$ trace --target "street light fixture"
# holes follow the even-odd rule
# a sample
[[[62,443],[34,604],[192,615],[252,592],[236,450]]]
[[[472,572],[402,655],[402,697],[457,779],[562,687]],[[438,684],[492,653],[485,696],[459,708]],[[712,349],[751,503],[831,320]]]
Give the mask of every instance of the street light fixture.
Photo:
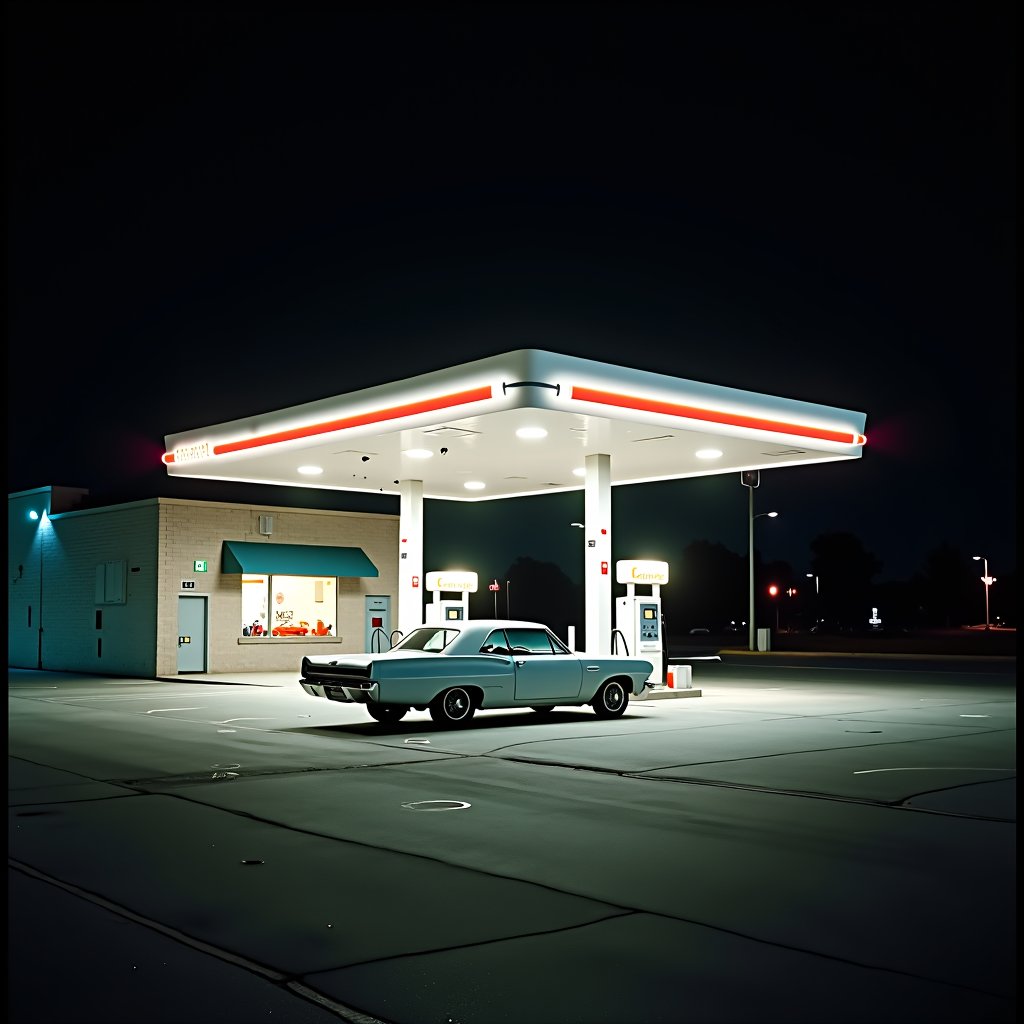
[[[984,574],[981,579],[985,587],[985,616],[986,620],[985,629],[990,630],[989,599],[989,586],[997,580],[993,577],[989,576],[987,556],[972,556],[974,560],[983,562]]]

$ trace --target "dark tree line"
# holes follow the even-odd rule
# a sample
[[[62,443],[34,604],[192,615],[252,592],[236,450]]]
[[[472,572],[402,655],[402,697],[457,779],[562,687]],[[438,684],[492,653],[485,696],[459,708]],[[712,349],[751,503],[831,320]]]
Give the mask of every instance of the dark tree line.
[[[876,582],[883,563],[851,533],[821,534],[811,542],[808,566],[795,569],[787,562],[763,563],[755,550],[755,597],[757,626],[790,630],[867,630],[875,608],[884,630],[952,628],[985,623],[985,592],[979,564],[957,549],[945,544],[930,552],[922,569],[907,581]],[[700,627],[717,634],[731,628],[742,634],[747,628],[750,589],[748,559],[718,543],[699,541],[687,545],[670,564],[670,582],[660,589],[667,633],[678,636]],[[569,625],[576,627],[578,640],[583,643],[584,590],[554,564],[521,556],[505,571],[498,594],[483,589],[470,597],[470,613],[473,617],[510,616],[544,622],[565,639]],[[989,588],[991,624],[1016,625],[1016,573],[1007,573]],[[624,586],[613,584],[613,598],[625,593]],[[771,584],[777,588],[774,597],[769,594]]]

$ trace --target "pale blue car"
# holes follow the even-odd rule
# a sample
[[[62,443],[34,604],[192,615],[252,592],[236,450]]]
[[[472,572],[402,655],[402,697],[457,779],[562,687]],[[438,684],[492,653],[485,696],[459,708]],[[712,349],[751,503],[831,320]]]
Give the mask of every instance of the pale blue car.
[[[424,625],[413,630],[388,652],[303,657],[300,682],[306,694],[334,701],[363,704],[372,718],[381,723],[397,723],[412,709],[428,711],[435,722],[456,727],[468,723],[477,709],[530,709],[544,714],[559,706],[590,706],[600,718],[618,718],[624,713],[631,695],[640,695],[651,680],[655,668],[649,660],[612,655],[592,656],[573,652],[543,624],[526,621],[485,619],[438,625]]]

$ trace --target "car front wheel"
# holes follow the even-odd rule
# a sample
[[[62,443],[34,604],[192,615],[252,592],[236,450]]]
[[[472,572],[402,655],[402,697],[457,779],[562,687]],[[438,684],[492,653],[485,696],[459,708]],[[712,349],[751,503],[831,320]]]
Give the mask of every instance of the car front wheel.
[[[376,721],[383,724],[398,723],[407,713],[410,709],[405,706],[385,704],[375,704],[371,703],[366,705],[367,712]]]
[[[621,683],[611,679],[601,687],[593,701],[592,706],[597,716],[601,718],[617,718],[623,714],[628,704],[628,694]]]
[[[436,722],[448,725],[462,725],[467,723],[472,719],[475,709],[473,702],[468,691],[460,687],[454,687],[441,693],[429,707],[430,716]]]

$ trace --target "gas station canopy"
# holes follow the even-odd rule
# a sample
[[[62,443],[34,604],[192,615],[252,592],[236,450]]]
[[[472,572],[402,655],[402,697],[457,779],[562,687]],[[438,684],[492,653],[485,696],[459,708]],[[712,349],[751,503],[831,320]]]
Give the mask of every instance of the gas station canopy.
[[[164,459],[169,475],[268,484],[396,494],[400,498],[400,548],[398,555],[399,627],[403,634],[423,622],[423,498],[476,501],[577,490],[585,491],[585,629],[591,654],[608,654],[611,641],[611,486],[860,458],[864,444],[865,414],[661,375],[538,350],[523,349],[320,401],[167,436]]]
[[[476,501],[584,489],[586,457],[607,455],[610,486],[860,458],[865,442],[863,413],[719,386],[537,350],[523,349],[339,396],[167,436],[164,460],[170,476],[396,494],[403,479],[422,481],[422,497]]]

